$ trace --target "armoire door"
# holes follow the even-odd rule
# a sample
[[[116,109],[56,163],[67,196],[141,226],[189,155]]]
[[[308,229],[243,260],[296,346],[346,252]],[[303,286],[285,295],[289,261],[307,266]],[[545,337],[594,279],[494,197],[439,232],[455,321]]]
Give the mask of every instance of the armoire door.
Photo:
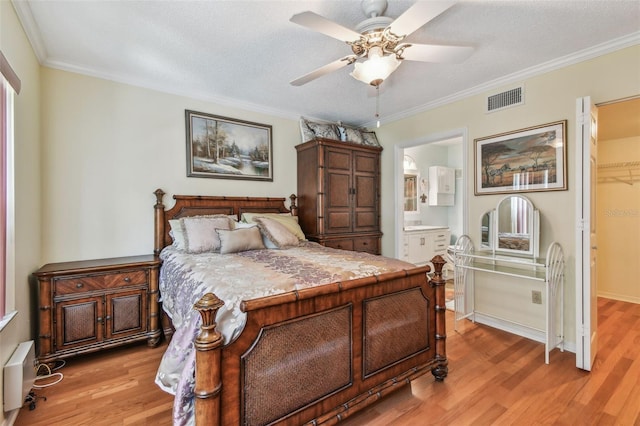
[[[371,153],[355,151],[353,157],[353,179],[354,183],[353,198],[353,232],[377,231],[379,229],[378,210],[379,206],[378,199],[379,185],[378,178],[379,156]]]
[[[353,191],[352,154],[351,150],[340,149],[331,147],[326,149],[325,160],[326,170],[325,177],[326,181],[324,186],[326,203],[325,210],[325,233],[340,233],[351,232],[353,219],[352,216],[352,205],[351,200]]]

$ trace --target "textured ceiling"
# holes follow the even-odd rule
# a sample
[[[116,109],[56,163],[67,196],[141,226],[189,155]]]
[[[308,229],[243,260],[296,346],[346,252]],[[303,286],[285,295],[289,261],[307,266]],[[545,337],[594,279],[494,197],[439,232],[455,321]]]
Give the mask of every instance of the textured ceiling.
[[[375,110],[374,89],[348,76],[352,65],[299,87],[290,86],[289,81],[350,53],[350,48],[344,43],[290,22],[292,14],[310,10],[351,29],[366,18],[358,1],[177,1],[104,1],[12,0],[17,12],[42,64],[48,66],[290,118],[302,116],[361,125],[372,123]],[[382,121],[394,119],[469,94],[479,92],[552,67],[640,42],[640,0],[508,1],[461,1],[408,37],[407,42],[473,46],[476,51],[462,64],[440,64],[405,61],[383,85],[380,96]],[[412,5],[414,1],[390,0],[385,15],[395,18]]]

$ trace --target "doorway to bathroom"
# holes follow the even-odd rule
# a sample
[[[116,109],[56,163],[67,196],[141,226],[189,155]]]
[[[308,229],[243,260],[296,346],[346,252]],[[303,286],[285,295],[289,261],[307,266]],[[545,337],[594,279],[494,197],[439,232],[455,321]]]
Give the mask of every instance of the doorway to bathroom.
[[[468,166],[467,133],[466,129],[458,129],[435,135],[428,135],[418,140],[396,144],[396,165],[395,170],[396,192],[396,213],[395,217],[396,237],[396,257],[402,259],[405,255],[405,226],[446,227],[450,232],[446,245],[452,245],[460,235],[467,233],[468,221],[468,210],[466,206],[468,196],[467,192]],[[453,192],[443,196],[437,194],[437,184],[434,172],[440,168],[450,169],[453,186]],[[405,181],[414,186],[410,188],[406,188]]]

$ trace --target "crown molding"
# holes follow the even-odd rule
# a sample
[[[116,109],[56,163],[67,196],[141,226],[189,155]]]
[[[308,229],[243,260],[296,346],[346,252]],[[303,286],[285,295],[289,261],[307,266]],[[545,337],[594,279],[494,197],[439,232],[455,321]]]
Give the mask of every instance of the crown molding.
[[[640,44],[640,31],[601,44],[555,59],[481,84],[471,88],[404,111],[399,113],[384,117],[381,121],[381,125],[393,122],[455,102],[490,91],[495,90],[503,86],[515,83],[519,83],[524,80],[607,54],[629,47]],[[366,128],[377,125],[373,120],[362,125]]]
[[[101,72],[91,68],[79,67],[62,62],[45,60],[41,65],[50,68],[97,78],[131,86],[176,96],[212,103],[223,106],[277,117],[285,119],[296,120],[300,119],[300,113],[296,112],[267,107],[268,106],[238,100],[233,98],[218,96],[187,90],[175,90],[167,89],[167,85],[159,85],[151,84],[146,80],[140,79],[130,76]]]
[[[40,64],[44,62],[48,56],[46,50],[44,43],[41,37],[41,32],[33,17],[33,15],[29,3],[25,1],[11,0],[11,2],[29,41]]]

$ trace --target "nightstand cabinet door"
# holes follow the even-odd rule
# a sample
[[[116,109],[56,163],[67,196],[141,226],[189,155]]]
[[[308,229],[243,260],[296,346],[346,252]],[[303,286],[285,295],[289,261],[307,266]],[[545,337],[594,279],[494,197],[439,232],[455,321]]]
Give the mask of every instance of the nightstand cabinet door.
[[[117,338],[139,333],[144,333],[147,328],[145,315],[146,309],[146,292],[143,290],[133,290],[135,291],[123,292],[106,296],[106,305],[107,309],[105,319],[106,332],[105,339]]]
[[[93,344],[103,340],[103,332],[104,328],[102,323],[104,319],[103,310],[103,297],[97,296],[77,299],[60,302],[55,304],[56,332],[55,347],[56,351],[65,350],[84,345]]]

